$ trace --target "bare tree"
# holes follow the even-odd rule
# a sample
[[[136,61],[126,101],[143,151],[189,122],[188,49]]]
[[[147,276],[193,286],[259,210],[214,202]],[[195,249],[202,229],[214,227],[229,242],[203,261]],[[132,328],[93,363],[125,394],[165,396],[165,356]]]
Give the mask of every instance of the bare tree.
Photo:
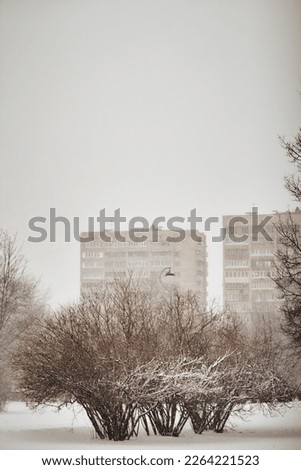
[[[274,273],[272,277],[280,291],[282,299],[281,310],[283,314],[283,329],[289,337],[292,346],[297,356],[301,358],[301,242],[300,223],[292,213],[288,212],[287,217],[281,219],[277,225],[280,247],[276,255],[277,261]],[[290,162],[293,163],[296,169],[296,173],[285,177],[285,186],[296,202],[301,202],[301,180],[300,176],[301,166],[301,128],[293,142],[288,142],[283,139],[281,141]]]
[[[43,304],[39,296],[36,282],[29,275],[27,269],[27,263],[16,243],[16,238],[9,235],[7,231],[0,230],[0,408],[9,396],[12,381],[9,364],[9,358],[14,348],[22,335],[27,328],[34,320],[41,311]]]
[[[68,403],[77,402],[84,408],[98,436],[103,439],[122,440],[130,438],[136,431],[139,413],[136,390],[132,386],[132,373],[141,362],[149,359],[155,351],[156,337],[153,333],[152,311],[148,293],[141,289],[130,279],[107,284],[104,288],[83,297],[78,304],[66,306],[56,314],[43,320],[40,327],[29,333],[14,361],[18,368],[21,388],[27,400],[38,405],[56,401],[61,405]]]

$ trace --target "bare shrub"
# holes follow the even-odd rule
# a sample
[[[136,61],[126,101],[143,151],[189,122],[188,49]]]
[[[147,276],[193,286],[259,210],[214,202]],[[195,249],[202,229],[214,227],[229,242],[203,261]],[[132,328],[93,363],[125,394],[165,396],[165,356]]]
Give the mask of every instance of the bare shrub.
[[[64,307],[54,315],[46,317],[26,337],[14,358],[14,366],[18,373],[20,388],[29,402],[38,405],[56,402],[60,406],[69,403],[77,402],[84,408],[97,434],[101,439],[124,440],[136,435],[141,424],[147,433],[171,436],[179,436],[189,419],[196,433],[200,433],[206,429],[222,432],[230,414],[249,401],[261,403],[292,399],[292,391],[276,366],[278,357],[267,338],[261,339],[248,337],[243,327],[236,318],[228,314],[215,315],[211,312],[204,312],[195,294],[173,291],[165,297],[157,297],[130,278],[105,285],[102,289],[83,297],[79,303]]]

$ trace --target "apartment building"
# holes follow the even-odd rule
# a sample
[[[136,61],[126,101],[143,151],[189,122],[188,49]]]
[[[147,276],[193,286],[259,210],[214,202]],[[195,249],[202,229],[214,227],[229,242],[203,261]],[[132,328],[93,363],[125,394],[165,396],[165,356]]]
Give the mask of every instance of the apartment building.
[[[131,232],[116,233],[107,230],[106,234],[110,241],[104,241],[101,233],[97,232],[92,234],[93,241],[81,242],[80,264],[81,288],[82,293],[98,287],[102,282],[106,282],[131,275],[135,279],[145,280],[144,285],[150,285],[156,288],[166,284],[172,279],[172,283],[182,290],[192,290],[198,292],[203,300],[205,306],[207,293],[207,253],[205,235],[198,233],[203,241],[194,241],[189,230],[185,231],[185,238],[181,241],[175,241],[176,234],[167,230],[160,229],[155,231],[151,230],[142,234],[147,238],[143,241],[134,241]],[[166,276],[169,268],[173,276]],[[88,233],[83,233],[81,238],[87,238]],[[173,238],[171,242],[168,237]]]
[[[275,268],[275,252],[281,248],[278,232],[275,225],[280,221],[285,222],[288,218],[288,213],[259,214],[254,211],[243,215],[229,215],[223,217],[223,225],[226,234],[223,244],[223,282],[224,306],[238,312],[259,312],[268,313],[275,312],[279,303],[279,292],[270,276]],[[298,208],[292,214],[292,219],[297,225],[301,225],[301,212]]]

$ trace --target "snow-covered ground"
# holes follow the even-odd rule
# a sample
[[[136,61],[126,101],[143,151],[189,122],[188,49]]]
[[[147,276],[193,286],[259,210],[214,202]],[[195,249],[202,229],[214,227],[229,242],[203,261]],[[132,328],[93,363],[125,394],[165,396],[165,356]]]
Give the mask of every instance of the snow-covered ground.
[[[235,416],[231,419],[224,433],[205,432],[201,435],[195,435],[188,424],[179,438],[153,436],[145,436],[142,430],[138,437],[124,442],[117,442],[104,441],[97,439],[84,412],[78,407],[63,408],[59,413],[54,407],[45,407],[32,412],[23,402],[10,402],[4,412],[0,413],[0,449],[56,449],[92,449],[183,449],[276,449],[301,449],[301,403],[294,403],[287,409],[281,408],[281,414],[267,415],[257,407],[252,414],[247,414],[242,418]]]

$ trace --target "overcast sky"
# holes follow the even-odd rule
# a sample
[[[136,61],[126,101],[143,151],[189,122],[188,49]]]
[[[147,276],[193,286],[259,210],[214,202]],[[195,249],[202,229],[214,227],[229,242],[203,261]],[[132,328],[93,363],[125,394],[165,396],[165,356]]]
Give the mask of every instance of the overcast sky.
[[[56,208],[57,214],[68,218],[79,217],[82,229],[86,229],[88,216],[96,218],[100,209],[105,208],[109,216],[118,208],[128,219],[139,214],[151,221],[158,216],[188,216],[191,209],[196,208],[199,215],[205,217],[247,212],[255,203],[261,213],[287,209],[291,201],[283,186],[283,175],[291,170],[277,135],[292,139],[301,125],[301,0],[0,0],[0,114],[1,171],[0,176],[0,226],[17,233],[33,272],[49,290],[49,303],[53,305],[77,298],[79,291],[79,243],[63,243],[63,233],[59,232],[56,242],[31,243],[26,240],[32,234],[27,223],[34,216],[49,217],[50,206]],[[220,298],[222,285],[221,245],[211,246],[209,239],[209,296]]]

